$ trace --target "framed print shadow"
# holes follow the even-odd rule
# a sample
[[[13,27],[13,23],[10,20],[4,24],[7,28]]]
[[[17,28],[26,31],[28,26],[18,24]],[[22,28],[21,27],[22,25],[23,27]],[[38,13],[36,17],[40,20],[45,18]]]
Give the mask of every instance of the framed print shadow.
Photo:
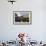
[[[18,25],[23,25],[32,24],[32,11],[13,11],[13,24]]]

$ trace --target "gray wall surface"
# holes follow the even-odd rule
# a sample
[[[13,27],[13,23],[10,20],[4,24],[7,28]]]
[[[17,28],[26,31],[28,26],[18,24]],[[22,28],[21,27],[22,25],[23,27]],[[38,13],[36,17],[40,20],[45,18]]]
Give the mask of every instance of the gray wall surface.
[[[42,40],[46,40],[46,20],[45,22],[46,19],[46,15],[45,17],[46,13],[44,12],[46,12],[43,6],[45,5],[43,2],[43,0],[17,0],[13,5],[9,2],[7,1],[9,0],[0,0],[0,41],[3,40],[15,40],[15,38],[16,38],[18,33],[21,32],[25,32],[31,34],[31,38],[38,41]],[[32,11],[32,25],[14,25],[13,22],[13,11]],[[43,8],[42,9],[42,7],[43,7]]]

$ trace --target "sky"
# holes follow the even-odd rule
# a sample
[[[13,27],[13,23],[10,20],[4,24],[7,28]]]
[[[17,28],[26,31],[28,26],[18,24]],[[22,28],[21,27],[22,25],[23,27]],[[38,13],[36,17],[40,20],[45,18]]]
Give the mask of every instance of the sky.
[[[18,14],[18,16],[29,16],[30,12],[14,12]]]
[[[29,15],[29,12],[22,12],[19,14],[24,15]]]
[[[42,0],[17,0],[17,2],[13,4],[13,5],[6,0],[0,0],[0,41],[5,40],[5,41],[8,40],[12,40],[10,39],[15,40],[16,38],[18,33],[21,32],[25,32],[31,35],[30,37],[34,40],[41,41],[41,40],[45,41],[46,39],[46,20],[45,22],[46,18],[46,10],[45,12],[43,5],[44,7],[45,3],[44,5]],[[14,25],[13,22],[13,11],[32,11],[32,25]],[[42,9],[42,7],[43,7],[43,8]]]

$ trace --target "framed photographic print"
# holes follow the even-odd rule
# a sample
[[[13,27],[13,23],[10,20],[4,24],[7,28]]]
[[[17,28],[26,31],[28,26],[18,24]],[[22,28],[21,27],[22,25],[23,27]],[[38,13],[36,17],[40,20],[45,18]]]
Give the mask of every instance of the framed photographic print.
[[[20,25],[18,24],[23,25],[32,24],[32,11],[13,11],[13,24],[15,24]]]

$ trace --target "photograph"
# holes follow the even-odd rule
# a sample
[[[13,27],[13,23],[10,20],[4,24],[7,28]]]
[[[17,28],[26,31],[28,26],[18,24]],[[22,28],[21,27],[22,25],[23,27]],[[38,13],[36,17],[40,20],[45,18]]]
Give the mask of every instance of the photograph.
[[[32,24],[32,11],[13,11],[13,24]]]

